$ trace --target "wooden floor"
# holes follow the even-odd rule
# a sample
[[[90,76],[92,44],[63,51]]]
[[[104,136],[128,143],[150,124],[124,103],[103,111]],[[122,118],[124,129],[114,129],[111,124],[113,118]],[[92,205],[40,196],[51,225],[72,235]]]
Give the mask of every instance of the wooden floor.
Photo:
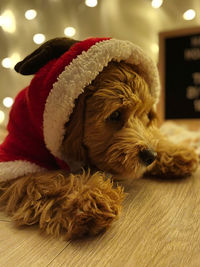
[[[105,266],[118,267],[200,267],[200,168],[193,177],[180,181],[164,181],[145,179],[134,181],[129,188],[127,197],[124,203],[124,208],[120,220],[116,221],[112,228],[102,235],[95,238],[76,241],[68,242],[39,234],[37,227],[33,227],[21,229],[15,228],[7,217],[0,213],[0,267],[43,266],[90,267],[101,267]]]

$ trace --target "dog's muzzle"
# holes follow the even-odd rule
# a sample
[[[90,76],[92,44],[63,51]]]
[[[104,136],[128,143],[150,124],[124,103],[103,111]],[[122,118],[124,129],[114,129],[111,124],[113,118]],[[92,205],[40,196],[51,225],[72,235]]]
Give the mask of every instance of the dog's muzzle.
[[[154,162],[157,156],[157,152],[153,151],[155,150],[147,149],[145,149],[139,152],[139,157],[142,163],[146,166],[148,166]]]

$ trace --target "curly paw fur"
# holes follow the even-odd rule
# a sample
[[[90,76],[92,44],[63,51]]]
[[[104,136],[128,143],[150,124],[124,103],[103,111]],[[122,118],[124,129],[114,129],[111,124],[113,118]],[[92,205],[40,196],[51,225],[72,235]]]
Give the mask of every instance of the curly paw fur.
[[[92,175],[83,173],[83,175],[71,175],[67,177],[62,173],[53,172],[35,177],[26,177],[16,180],[11,187],[5,183],[0,184],[0,203],[8,213],[13,216],[13,219],[18,226],[23,225],[31,225],[39,222],[40,229],[49,234],[57,235],[64,234],[68,239],[82,236],[86,234],[90,234],[94,235],[108,228],[113,221],[117,218],[121,210],[121,206],[124,196],[123,189],[118,186],[114,188],[111,179],[106,180],[104,175],[98,172]]]
[[[166,140],[160,140],[160,142],[158,145],[158,155],[157,159],[148,169],[147,173],[156,176],[164,177],[168,178],[173,177],[183,177],[190,176],[197,169],[199,162],[198,156],[197,155],[194,151],[193,149],[188,148],[181,145],[177,145],[173,144]]]

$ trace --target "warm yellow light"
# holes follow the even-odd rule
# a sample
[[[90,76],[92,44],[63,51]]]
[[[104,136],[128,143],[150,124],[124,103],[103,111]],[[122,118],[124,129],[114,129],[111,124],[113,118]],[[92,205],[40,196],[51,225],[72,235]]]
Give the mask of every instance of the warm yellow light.
[[[186,20],[191,20],[195,18],[196,14],[196,12],[192,9],[187,10],[185,13],[184,11],[183,18]]]
[[[7,58],[4,58],[1,63],[4,68],[11,68],[12,65],[11,60],[8,56]]]
[[[14,15],[12,11],[10,10],[6,10],[0,17],[0,25],[3,29],[4,31],[12,33],[15,32],[16,28],[15,16]]]
[[[12,106],[13,102],[13,98],[9,97],[7,97],[3,99],[3,105],[8,108]]]
[[[2,15],[0,17],[0,26],[3,26],[4,19]]]
[[[4,112],[0,110],[0,123],[2,123],[4,121],[5,117],[5,113]]]
[[[33,20],[37,15],[37,14],[36,10],[32,9],[28,10],[25,12],[25,18],[28,20]]]
[[[66,27],[64,30],[64,34],[69,37],[71,37],[75,35],[76,33],[76,32],[75,28],[71,27]]]
[[[11,68],[15,68],[14,67],[20,60],[20,55],[18,53],[14,53],[10,56],[11,62]]]
[[[97,0],[85,0],[85,4],[89,7],[93,7],[97,6],[98,2]]]
[[[45,40],[46,39],[44,34],[38,33],[39,34],[35,34],[33,37],[33,41],[37,44],[42,44]]]
[[[163,0],[152,0],[152,6],[153,8],[157,8],[161,7],[162,3],[163,5]]]
[[[151,49],[153,53],[157,54],[159,51],[159,49],[158,44],[155,43],[151,45]]]
[[[9,57],[7,57],[3,59],[1,63],[4,68],[14,68],[15,64],[20,61],[20,57],[18,53],[14,53]]]

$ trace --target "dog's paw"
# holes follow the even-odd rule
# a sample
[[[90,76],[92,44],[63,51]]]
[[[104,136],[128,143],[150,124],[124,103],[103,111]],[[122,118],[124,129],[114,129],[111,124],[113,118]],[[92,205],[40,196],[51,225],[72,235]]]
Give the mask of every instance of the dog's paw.
[[[66,240],[79,237],[86,235],[94,235],[108,228],[111,224],[119,215],[124,195],[123,190],[120,186],[114,187],[112,181],[106,178],[104,174],[98,172],[90,176],[90,172],[77,175],[70,174],[69,176],[56,171],[55,173],[48,173],[32,177],[24,177],[16,181],[12,188],[14,193],[10,195],[11,190],[4,193],[0,202],[8,201],[8,204],[5,208],[13,217],[15,224],[19,226],[26,225],[30,225],[38,223],[41,230],[49,234],[57,236],[62,235],[66,236]],[[23,194],[19,195],[18,188],[23,188]],[[2,189],[6,186],[5,185],[0,186],[0,194]]]
[[[199,163],[199,159],[196,153],[192,149],[184,147],[185,146],[173,146],[172,148],[167,151],[160,151],[158,154],[158,158],[152,166],[150,166],[147,173],[151,175],[165,177],[171,178],[174,177],[183,177],[190,176],[197,168]]]
[[[68,221],[67,238],[70,239],[81,237],[87,235],[95,235],[107,229],[111,224],[119,215],[121,210],[121,206],[124,196],[123,189],[119,186],[114,189],[113,184],[110,180],[111,179],[105,180],[101,174],[97,173],[90,177],[87,183],[82,187],[77,195],[72,195],[70,200],[67,205],[71,211],[68,210]]]

